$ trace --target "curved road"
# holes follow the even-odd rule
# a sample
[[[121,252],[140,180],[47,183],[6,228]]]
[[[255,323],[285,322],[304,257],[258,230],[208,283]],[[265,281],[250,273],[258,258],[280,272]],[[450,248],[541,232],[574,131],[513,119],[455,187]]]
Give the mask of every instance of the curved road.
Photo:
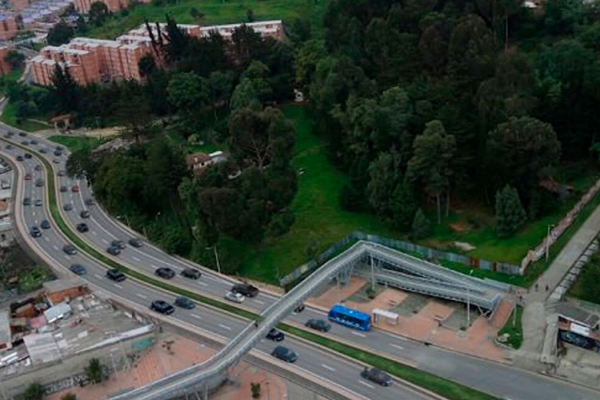
[[[342,339],[413,363],[422,369],[492,394],[514,400],[548,400],[557,399],[590,400],[598,398],[599,393],[510,367],[430,347],[426,347],[419,343],[376,330],[366,333],[360,333],[335,325],[330,334]],[[134,235],[130,230],[111,218],[97,206],[86,207],[84,201],[92,195],[85,182],[61,176],[57,184],[66,186],[69,190],[58,197],[61,204],[72,203],[75,210],[64,213],[68,222],[73,226],[82,221],[78,212],[88,208],[92,217],[85,220],[91,230],[81,236],[100,251],[104,251],[111,240],[120,239],[126,241]],[[135,290],[120,288],[103,278],[103,268],[86,256],[65,256],[60,247],[67,242],[61,236],[44,230],[44,236],[36,241],[43,244],[47,253],[65,264],[79,262],[87,267],[89,271],[87,278],[105,289],[115,291],[145,305],[155,298],[149,294],[154,290],[138,284]],[[146,243],[141,249],[127,247],[118,258],[119,262],[129,265],[136,269],[151,272],[158,267],[167,266],[177,271],[187,267],[190,263],[171,256]],[[231,337],[241,330],[244,323],[211,311],[212,317],[204,315],[205,310],[201,307],[191,312],[178,309],[176,316],[225,337]],[[317,360],[310,371],[318,375],[326,375],[348,388],[369,397],[371,388],[344,373],[338,373],[338,367],[330,365],[332,361],[330,356],[321,354],[318,350],[311,349],[307,358],[304,348],[300,353],[299,367],[308,358]],[[203,277],[197,281],[191,281],[177,276],[172,282],[198,292],[220,298],[230,288],[232,281],[203,269]],[[25,197],[40,198],[44,188],[37,188],[32,184],[45,173],[34,170],[34,166],[41,163],[35,157],[22,163],[25,170],[34,174],[33,179],[25,184]],[[40,144],[29,147],[39,150],[41,146],[50,150],[45,156],[52,162],[55,158],[59,162],[52,165],[58,170],[64,170],[67,153],[60,157],[53,157],[52,152],[56,144],[35,138]],[[43,208],[31,206],[22,208],[27,226],[39,224],[46,216]],[[247,300],[246,306],[261,312],[278,298],[274,295],[261,293],[257,298]],[[323,313],[317,310],[308,309],[303,314],[290,316],[289,320],[300,324],[310,318],[323,317]],[[15,156],[24,152],[17,148],[7,149],[2,145],[2,151]],[[16,135],[9,139],[19,144],[24,140],[31,140],[31,135],[25,138]],[[72,193],[71,188],[75,183],[80,187],[80,193]],[[171,301],[172,297],[161,294],[159,298]],[[377,390],[377,398],[381,398],[382,390]],[[261,343],[258,348],[263,350],[266,343]],[[345,381],[351,381],[351,386],[346,386]],[[7,132],[0,126],[0,133]]]

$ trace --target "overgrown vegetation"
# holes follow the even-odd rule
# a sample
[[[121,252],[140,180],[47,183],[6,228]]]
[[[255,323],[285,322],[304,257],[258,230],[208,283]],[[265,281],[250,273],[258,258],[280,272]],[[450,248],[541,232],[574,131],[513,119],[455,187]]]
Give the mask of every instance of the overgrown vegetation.
[[[498,332],[497,336],[505,339],[504,343],[509,346],[515,349],[519,349],[522,343],[523,339],[522,317],[523,311],[523,307],[519,306],[516,306],[516,310],[513,310],[513,312],[502,328]]]
[[[569,296],[593,303],[600,304],[600,256],[597,252],[591,258],[583,267],[579,276],[568,292]]]

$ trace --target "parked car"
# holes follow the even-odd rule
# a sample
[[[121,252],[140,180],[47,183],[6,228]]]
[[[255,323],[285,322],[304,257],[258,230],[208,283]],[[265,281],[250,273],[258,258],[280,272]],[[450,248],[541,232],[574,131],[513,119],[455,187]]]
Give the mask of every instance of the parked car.
[[[43,205],[43,201],[41,199],[37,199],[36,201],[35,199],[35,206],[38,206],[39,207]]]
[[[27,133],[23,132],[19,132],[18,135],[22,137],[26,137],[27,135]]]
[[[77,250],[74,246],[70,244],[67,244],[63,246],[63,251],[68,255],[73,255],[77,254]]]
[[[71,203],[67,203],[63,205],[63,210],[66,211],[72,211],[73,209],[73,205]]]
[[[42,235],[42,233],[39,227],[35,226],[32,226],[30,230],[30,232],[31,236],[35,238],[43,236]]]
[[[26,206],[30,206],[31,204],[31,198],[27,197],[26,196],[23,200],[23,205]]]
[[[143,246],[143,242],[142,239],[138,238],[130,238],[128,242],[132,247],[139,248]]]
[[[51,225],[49,221],[47,220],[43,220],[40,225],[42,229],[50,229],[51,227]]]
[[[58,145],[56,147],[55,145],[55,150],[58,151],[63,151],[64,149],[62,146]]]
[[[225,299],[237,303],[241,303],[244,301],[245,297],[241,294],[236,292],[230,291],[225,295]]]
[[[315,330],[323,332],[327,332],[331,329],[331,325],[324,320],[320,319],[309,319],[305,324],[305,326]]]
[[[27,146],[29,145],[29,141],[25,140],[24,139],[21,143],[22,145]]]
[[[171,279],[176,275],[175,272],[171,269],[167,267],[162,267],[155,270],[155,275],[156,275],[164,279]]]
[[[83,218],[89,218],[90,216],[90,214],[88,210],[82,210],[80,213],[80,217]]]
[[[275,357],[286,362],[290,363],[294,363],[298,360],[298,356],[295,352],[288,348],[283,346],[278,346],[273,350],[272,355]]]
[[[121,240],[116,239],[111,242],[111,246],[117,247],[118,248],[122,250],[126,248],[126,244]]]
[[[107,271],[106,275],[108,279],[118,282],[122,282],[126,279],[126,275],[121,271],[117,269],[112,269]]]
[[[57,159],[54,159],[51,161],[55,164],[59,164],[61,161]]]
[[[277,342],[283,341],[285,337],[283,333],[283,332],[273,328],[268,333],[266,337],[268,339]]]
[[[57,150],[53,152],[54,156],[58,157],[62,156],[62,152],[61,151],[57,151]]]
[[[70,271],[74,273],[79,276],[85,275],[87,271],[85,267],[83,265],[79,264],[74,264],[69,267]]]
[[[89,231],[89,228],[87,224],[85,223],[79,223],[76,225],[76,229],[81,233],[84,233]]]
[[[165,301],[161,300],[156,300],[151,303],[150,309],[165,315],[169,315],[173,313],[176,309],[170,304]]]
[[[112,246],[112,245],[107,248],[107,252],[112,255],[115,256],[119,255],[121,253],[121,249],[115,246]]]
[[[14,147],[10,144],[7,144],[5,147],[6,150],[12,150],[13,148]]]
[[[231,291],[242,294],[243,295],[247,297],[255,297],[259,294],[259,289],[249,284],[241,283],[240,284],[236,284],[232,287]]]
[[[181,273],[182,276],[187,278],[196,280],[200,278],[201,277],[201,273],[199,270],[191,268],[185,268]]]
[[[371,381],[385,387],[391,386],[392,382],[391,376],[384,372],[376,368],[369,368],[365,367],[361,374],[363,378]]]
[[[191,309],[195,308],[195,304],[193,301],[186,297],[177,297],[174,304],[179,307],[186,309]]]
[[[64,186],[60,186],[60,192],[65,193],[63,192],[67,192],[68,188],[67,187],[63,185]]]

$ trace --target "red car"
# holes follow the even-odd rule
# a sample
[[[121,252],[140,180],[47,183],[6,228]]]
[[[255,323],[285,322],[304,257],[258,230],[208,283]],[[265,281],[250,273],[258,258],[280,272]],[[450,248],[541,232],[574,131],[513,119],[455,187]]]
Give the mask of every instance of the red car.
[[[30,180],[32,179],[32,175],[30,173],[26,173],[25,177],[23,178],[26,180]]]
[[[79,186],[75,185],[71,187],[71,189],[73,193],[78,193],[79,191]]]

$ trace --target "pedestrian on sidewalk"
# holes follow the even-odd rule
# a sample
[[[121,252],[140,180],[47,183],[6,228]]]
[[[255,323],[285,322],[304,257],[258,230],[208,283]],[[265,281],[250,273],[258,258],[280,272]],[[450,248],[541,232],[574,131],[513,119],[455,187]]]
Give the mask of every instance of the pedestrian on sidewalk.
[[[536,281],[535,288],[536,293],[538,290],[539,285]]]
[[[549,290],[549,286],[547,283],[545,286],[546,292],[550,291]]]

